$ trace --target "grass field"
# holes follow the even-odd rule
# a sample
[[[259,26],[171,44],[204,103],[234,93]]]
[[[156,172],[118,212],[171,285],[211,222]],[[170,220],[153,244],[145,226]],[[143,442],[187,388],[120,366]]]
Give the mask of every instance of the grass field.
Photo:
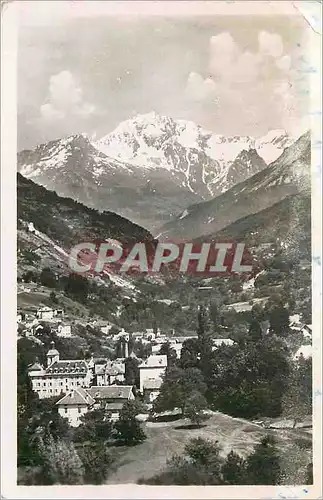
[[[120,483],[136,483],[140,477],[148,478],[159,472],[165,467],[167,459],[171,458],[173,454],[180,454],[189,440],[196,437],[200,437],[212,440],[218,440],[222,448],[222,452],[225,456],[232,450],[244,456],[251,452],[253,448],[268,431],[257,425],[240,419],[236,419],[220,413],[215,413],[207,422],[206,426],[199,429],[178,428],[186,422],[182,420],[164,423],[145,423],[144,428],[147,438],[145,442],[134,447],[120,450],[115,469],[108,477],[107,484]],[[281,461],[290,471],[291,476],[301,485],[303,478],[297,479],[297,475],[302,467],[306,466],[310,461],[311,436],[305,433],[292,430],[269,431],[276,436],[281,450]],[[300,435],[307,444],[308,450],[298,450],[295,441]]]

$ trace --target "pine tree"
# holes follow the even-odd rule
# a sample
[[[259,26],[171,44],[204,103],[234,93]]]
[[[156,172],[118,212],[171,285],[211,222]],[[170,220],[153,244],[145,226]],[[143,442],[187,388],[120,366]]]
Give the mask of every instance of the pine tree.
[[[211,365],[212,351],[212,341],[210,332],[208,326],[207,316],[205,308],[203,306],[199,306],[198,317],[198,322],[197,333],[200,346],[200,367],[201,371],[204,376],[206,381],[208,381],[211,375],[212,369]]]
[[[280,483],[281,474],[280,461],[274,438],[267,434],[255,448],[253,453],[247,458],[247,478],[248,484],[255,485],[275,485]]]
[[[221,472],[222,472],[223,480],[225,484],[235,485],[246,484],[246,477],[245,462],[242,457],[235,453],[236,452],[231,451],[227,456],[226,460],[222,467]]]
[[[262,331],[261,327],[259,323],[255,318],[250,324],[249,330],[248,334],[250,339],[254,341],[259,341],[262,337]]]

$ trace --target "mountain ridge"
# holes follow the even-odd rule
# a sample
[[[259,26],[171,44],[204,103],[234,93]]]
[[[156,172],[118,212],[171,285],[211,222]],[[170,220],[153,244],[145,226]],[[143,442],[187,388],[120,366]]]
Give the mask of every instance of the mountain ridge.
[[[173,236],[190,239],[217,232],[241,218],[260,211],[273,205],[290,195],[303,191],[310,191],[310,158],[311,152],[310,133],[308,132],[302,136],[291,146],[285,150],[279,158],[265,169],[257,173],[253,176],[234,186],[223,194],[205,202],[197,203],[186,208],[184,212],[163,226],[158,233],[158,238],[162,237],[167,239]]]
[[[126,126],[121,124],[111,134],[94,143],[86,134],[79,134],[40,145],[32,151],[24,150],[18,153],[18,169],[20,173],[64,197],[70,197],[92,208],[99,210],[111,210],[151,230],[159,227],[189,205],[206,200],[225,191],[242,180],[265,168],[266,164],[254,148],[255,141],[250,138],[216,136],[193,123],[152,114],[137,116],[137,122],[128,121]],[[131,130],[136,127],[136,137],[144,137],[151,142],[149,155],[138,151]],[[115,142],[111,150],[107,150],[106,143],[116,137],[117,131],[123,131],[117,144],[124,157],[119,157],[115,150]],[[281,130],[272,134],[280,146]],[[127,151],[125,137],[131,146]],[[136,162],[133,157],[133,151],[137,152]],[[208,143],[212,138],[213,146]],[[241,151],[245,151],[242,158]]]

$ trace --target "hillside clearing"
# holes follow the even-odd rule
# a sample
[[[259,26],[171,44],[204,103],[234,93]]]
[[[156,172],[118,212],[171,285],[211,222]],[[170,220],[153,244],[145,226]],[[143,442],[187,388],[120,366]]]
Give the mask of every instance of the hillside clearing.
[[[146,442],[121,452],[113,472],[108,476],[107,484],[120,483],[136,483],[139,478],[149,478],[155,474],[160,473],[165,466],[167,461],[175,454],[182,453],[186,444],[193,438],[201,437],[205,439],[218,440],[222,447],[222,454],[226,455],[232,450],[244,456],[251,452],[260,439],[270,432],[277,437],[279,446],[282,450],[282,461],[286,464],[286,457],[291,457],[291,451],[295,449],[295,440],[299,434],[295,431],[268,431],[257,425],[241,419],[237,419],[221,413],[215,413],[207,422],[207,426],[196,429],[178,428],[189,421],[179,420],[162,424],[145,423],[144,429],[147,436]],[[302,459],[305,465],[311,460],[305,453]],[[311,445],[311,437],[309,434],[308,439],[309,448]]]

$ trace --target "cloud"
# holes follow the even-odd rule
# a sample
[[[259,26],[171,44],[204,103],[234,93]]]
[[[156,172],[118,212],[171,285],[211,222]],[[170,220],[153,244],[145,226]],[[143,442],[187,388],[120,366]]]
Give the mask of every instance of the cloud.
[[[214,81],[210,78],[203,79],[203,78],[199,73],[191,72],[188,77],[186,88],[186,95],[194,101],[198,102],[202,102],[205,100],[211,100],[211,101],[216,99],[216,85]]]
[[[258,45],[255,51],[243,50],[229,32],[223,32],[210,38],[208,64],[205,70],[206,76],[192,71],[188,77],[186,87],[186,97],[202,105],[201,109],[208,111],[206,104],[216,104],[218,112],[215,116],[219,119],[220,123],[229,122],[233,117],[238,127],[246,134],[246,130],[255,129],[251,133],[256,134],[260,124],[267,120],[277,129],[280,123],[285,124],[295,119],[297,112],[297,105],[295,97],[295,87],[289,81],[293,80],[291,55],[284,53],[284,46],[280,34],[261,31],[258,35]],[[237,115],[237,110],[241,111]]]
[[[275,63],[278,68],[283,71],[288,71],[291,67],[291,57],[288,55],[284,55],[284,56],[276,60]]]
[[[265,31],[261,31],[258,36],[259,48],[260,53],[271,56],[275,58],[281,57],[284,49],[282,39],[280,35],[276,34],[269,33]]]
[[[96,106],[83,100],[83,91],[78,85],[73,75],[70,71],[64,70],[57,74],[51,76],[49,82],[49,96],[46,103],[43,104],[40,108],[40,114],[43,119],[47,121],[58,121],[73,117],[86,118],[93,114]]]

